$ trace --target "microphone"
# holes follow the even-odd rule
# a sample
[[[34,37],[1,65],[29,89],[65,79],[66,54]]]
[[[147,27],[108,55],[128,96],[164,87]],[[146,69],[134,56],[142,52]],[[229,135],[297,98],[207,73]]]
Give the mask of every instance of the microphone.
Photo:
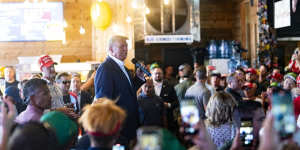
[[[134,65],[135,63],[135,66],[141,69],[147,76],[151,77],[151,73],[149,72],[147,72],[149,71],[145,68],[139,63],[138,62],[134,57],[131,61]]]

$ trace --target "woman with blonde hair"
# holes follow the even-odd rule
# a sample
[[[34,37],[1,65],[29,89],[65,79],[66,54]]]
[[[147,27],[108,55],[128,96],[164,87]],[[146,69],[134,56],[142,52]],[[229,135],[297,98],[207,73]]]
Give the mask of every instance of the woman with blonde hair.
[[[237,103],[233,97],[229,94],[224,92],[216,92],[210,99],[206,108],[206,118],[207,116],[206,122],[207,130],[211,137],[215,145],[219,148],[224,144],[230,141],[234,138],[236,130],[236,127],[234,126],[233,119],[233,113],[234,109],[237,104]]]
[[[111,150],[115,142],[119,136],[121,128],[126,116],[126,114],[124,110],[118,106],[111,100],[104,98],[102,99],[97,101],[97,103],[84,107],[84,112],[81,117],[80,116],[79,122],[83,127],[87,133],[89,137],[91,142],[90,147],[89,149],[98,150]]]

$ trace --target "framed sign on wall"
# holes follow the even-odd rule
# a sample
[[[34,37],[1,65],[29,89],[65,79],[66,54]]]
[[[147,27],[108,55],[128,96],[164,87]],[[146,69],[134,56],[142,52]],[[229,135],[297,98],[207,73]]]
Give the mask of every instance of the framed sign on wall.
[[[0,41],[50,41],[63,40],[64,36],[63,21],[64,23],[63,8],[63,2],[58,2],[36,3],[29,3],[11,2],[9,3],[0,3]]]

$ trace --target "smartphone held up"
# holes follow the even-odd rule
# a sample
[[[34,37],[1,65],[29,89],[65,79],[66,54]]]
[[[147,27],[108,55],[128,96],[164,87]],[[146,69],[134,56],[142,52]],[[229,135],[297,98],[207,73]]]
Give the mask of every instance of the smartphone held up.
[[[192,135],[197,133],[198,131],[192,127],[195,126],[200,120],[199,111],[194,101],[194,99],[183,99],[180,103],[180,111],[183,124],[184,129],[184,133],[186,134],[190,134]]]
[[[242,118],[241,121],[240,132],[240,136],[243,148],[244,147],[251,147],[253,144],[254,135],[253,134],[253,123],[252,118]]]
[[[294,110],[293,106],[292,97],[290,93],[288,92],[283,92],[279,93],[273,94],[272,99],[272,113],[274,117],[274,126],[276,130],[282,138],[285,138],[290,136],[295,132],[296,128],[296,123],[294,115]]]
[[[160,128],[156,127],[142,127],[137,130],[138,144],[140,146],[140,150],[162,150],[162,130]]]

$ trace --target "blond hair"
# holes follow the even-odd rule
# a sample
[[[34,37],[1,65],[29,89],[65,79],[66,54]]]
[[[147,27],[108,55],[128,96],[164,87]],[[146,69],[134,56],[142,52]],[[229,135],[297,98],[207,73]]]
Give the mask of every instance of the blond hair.
[[[102,98],[97,100],[97,103],[90,105],[85,106],[83,110],[85,111],[79,119],[79,123],[82,124],[83,128],[88,131],[91,132],[100,132],[105,134],[109,133],[115,129],[118,125],[118,124],[122,124],[126,117],[126,114],[124,110],[115,104],[112,100],[106,98]]]
[[[210,99],[206,108],[206,112],[207,122],[212,125],[214,126],[218,126],[232,121],[232,116],[234,108],[237,104],[237,103],[233,97],[229,94],[224,92],[216,92]]]

